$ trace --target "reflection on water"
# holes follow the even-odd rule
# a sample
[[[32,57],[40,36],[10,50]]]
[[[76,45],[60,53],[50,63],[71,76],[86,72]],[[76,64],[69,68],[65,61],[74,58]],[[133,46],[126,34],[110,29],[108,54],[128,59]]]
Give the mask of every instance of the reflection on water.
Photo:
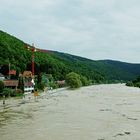
[[[90,87],[83,88],[75,91],[66,90],[53,94],[48,94],[43,97],[39,98],[37,103],[33,100],[26,102],[21,102],[11,107],[7,106],[0,111],[0,140],[63,140],[100,140],[111,140],[116,139],[120,140],[120,135],[122,139],[136,139],[131,137],[131,134],[139,128],[140,114],[138,110],[134,112],[135,106],[140,106],[139,101],[135,100],[139,98],[134,98],[134,94],[140,96],[138,90],[132,95],[132,89],[126,89],[126,87],[118,85],[113,85],[111,86],[104,86],[103,85],[101,89],[100,86]],[[129,123],[127,118],[136,118],[135,120],[129,119]],[[126,117],[120,114],[124,114],[128,117]],[[127,136],[125,132],[130,133]],[[122,105],[121,109],[119,104]],[[131,101],[131,103],[128,107],[128,105]],[[129,113],[133,112],[133,114]]]

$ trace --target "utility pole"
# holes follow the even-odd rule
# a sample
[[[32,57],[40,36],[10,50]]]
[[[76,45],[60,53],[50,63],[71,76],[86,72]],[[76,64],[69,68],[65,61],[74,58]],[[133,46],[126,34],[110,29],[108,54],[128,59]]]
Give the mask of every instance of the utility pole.
[[[33,43],[32,46],[32,73],[34,77],[34,56],[35,48]]]
[[[9,80],[10,78],[10,61],[9,63]]]

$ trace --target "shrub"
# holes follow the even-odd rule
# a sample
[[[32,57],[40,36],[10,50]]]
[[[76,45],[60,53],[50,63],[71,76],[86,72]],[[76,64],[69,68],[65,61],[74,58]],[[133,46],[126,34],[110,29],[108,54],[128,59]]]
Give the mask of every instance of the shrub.
[[[49,87],[53,87],[51,88],[56,89],[59,87],[58,84],[53,81],[52,80],[49,84]]]
[[[16,96],[23,96],[24,93],[23,92],[21,89],[18,89],[14,92],[16,92]]]
[[[134,86],[133,82],[130,81],[126,83],[126,86]]]
[[[2,93],[1,96],[5,95],[5,97],[9,97],[22,96],[23,95],[23,91],[19,89],[15,90],[15,89],[8,88],[4,88]]]
[[[78,88],[82,86],[82,84],[80,79],[80,75],[79,75],[76,73],[72,72],[66,75],[66,82],[68,85],[69,86],[71,87],[69,88]]]
[[[82,86],[86,86],[90,85],[90,83],[88,79],[84,76],[83,77],[81,74],[80,79],[82,83]]]
[[[45,84],[46,83],[42,82],[38,84],[37,87],[38,89],[43,90],[44,90],[45,86]]]
[[[135,87],[139,87],[140,89],[140,82],[138,82],[134,84]]]
[[[16,94],[15,90],[8,88],[4,88],[2,94],[3,95],[7,96],[5,97],[11,97],[9,96],[14,97],[16,96]]]
[[[58,87],[60,86],[56,83],[54,83],[52,87],[54,89],[60,88]]]

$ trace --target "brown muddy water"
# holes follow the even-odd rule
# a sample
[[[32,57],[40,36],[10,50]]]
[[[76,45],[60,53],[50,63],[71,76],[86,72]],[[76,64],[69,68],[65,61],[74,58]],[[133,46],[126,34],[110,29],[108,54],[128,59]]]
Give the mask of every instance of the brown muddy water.
[[[48,93],[37,101],[31,100],[25,103],[21,101],[16,104],[12,106],[7,106],[4,108],[0,105],[0,140],[64,140],[140,140],[140,89],[127,87],[122,84],[113,84],[109,85],[99,85],[88,87],[83,88],[76,90],[67,90],[59,91],[55,93]]]

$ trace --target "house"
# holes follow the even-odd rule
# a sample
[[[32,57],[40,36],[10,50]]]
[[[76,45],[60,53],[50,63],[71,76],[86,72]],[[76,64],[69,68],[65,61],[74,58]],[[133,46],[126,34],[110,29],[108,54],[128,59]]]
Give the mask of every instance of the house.
[[[4,80],[3,83],[4,81],[4,86],[8,88],[17,89],[19,81],[17,80]]]
[[[60,80],[62,81],[56,81],[56,83],[57,83],[59,87],[64,87],[66,84],[65,80]]]
[[[34,82],[33,84],[32,80],[27,80],[27,78],[24,82],[24,92],[33,92],[34,90]]]
[[[33,76],[31,71],[24,71],[22,75],[21,73],[19,76],[20,77],[23,79],[23,88],[24,92],[33,92],[34,90],[34,84],[35,86]]]

